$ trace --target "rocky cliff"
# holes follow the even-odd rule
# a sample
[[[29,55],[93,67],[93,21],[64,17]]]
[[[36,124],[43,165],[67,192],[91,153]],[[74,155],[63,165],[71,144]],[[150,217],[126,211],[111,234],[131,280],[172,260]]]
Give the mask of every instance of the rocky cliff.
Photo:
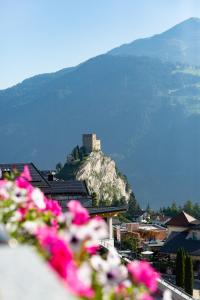
[[[76,162],[66,163],[59,175],[59,178],[68,179],[73,176],[74,178],[80,180],[85,180],[87,184],[88,188],[91,193],[96,193],[98,201],[104,201],[108,205],[119,202],[123,203],[128,202],[130,196],[131,190],[129,185],[125,176],[120,173],[116,166],[115,162],[109,157],[105,155],[101,150],[97,152],[92,152],[81,162]],[[73,175],[72,174],[72,168],[73,170]]]

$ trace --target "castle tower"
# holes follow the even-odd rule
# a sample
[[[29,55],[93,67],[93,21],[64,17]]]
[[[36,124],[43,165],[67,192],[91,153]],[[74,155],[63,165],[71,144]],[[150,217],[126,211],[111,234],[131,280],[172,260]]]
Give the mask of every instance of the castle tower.
[[[89,153],[90,153],[94,151],[100,151],[101,149],[101,141],[96,138],[96,134],[94,133],[92,134],[83,134],[82,136],[82,140],[83,146],[88,154]]]

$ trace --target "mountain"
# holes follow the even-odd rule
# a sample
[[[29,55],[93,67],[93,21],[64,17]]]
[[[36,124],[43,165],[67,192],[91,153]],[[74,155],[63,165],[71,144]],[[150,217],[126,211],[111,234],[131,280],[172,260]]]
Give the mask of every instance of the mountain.
[[[126,55],[141,56],[147,56],[159,58],[164,61],[178,62],[190,64],[195,65],[200,65],[200,19],[196,18],[191,18],[187,20],[160,34],[154,35],[153,37],[141,39],[136,40],[128,44],[123,45],[114,49],[109,52],[109,54],[114,55],[118,55],[122,56]]]
[[[78,160],[66,163],[57,176],[58,177],[64,179],[73,179],[82,180],[86,181],[86,182],[91,194],[94,193],[97,195],[97,199],[104,203],[108,205],[112,205],[112,203],[120,203],[120,201],[124,201],[123,204],[127,203],[130,197],[131,191],[128,183],[126,179],[119,171],[116,167],[114,160],[107,156],[101,151],[93,151],[88,156],[81,160]],[[73,176],[72,173],[72,168],[73,170]]]
[[[200,127],[200,68],[186,64],[169,62],[152,57],[150,52],[149,56],[115,55],[108,54],[95,57],[73,68],[67,68],[55,73],[36,76],[8,89],[0,91],[0,157],[2,162],[16,162],[33,161],[42,168],[53,168],[60,160],[65,161],[65,157],[73,146],[79,144],[79,138],[82,133],[96,132],[103,142],[103,151],[114,159],[122,172],[126,174],[140,203],[144,208],[149,202],[152,207],[164,206],[175,200],[180,203],[188,199],[198,201],[200,192],[200,141],[199,137]]]

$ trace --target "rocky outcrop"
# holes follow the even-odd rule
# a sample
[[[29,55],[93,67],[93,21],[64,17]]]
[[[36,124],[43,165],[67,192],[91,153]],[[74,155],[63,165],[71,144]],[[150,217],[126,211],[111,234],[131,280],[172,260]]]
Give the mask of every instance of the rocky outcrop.
[[[97,152],[92,152],[80,166],[76,174],[76,179],[81,180],[85,180],[89,189],[91,193],[95,192],[99,200],[108,202],[106,204],[112,204],[110,202],[123,200],[127,202],[130,196],[131,190],[125,177],[117,170],[115,162],[111,158],[106,156],[103,152],[99,151]]]

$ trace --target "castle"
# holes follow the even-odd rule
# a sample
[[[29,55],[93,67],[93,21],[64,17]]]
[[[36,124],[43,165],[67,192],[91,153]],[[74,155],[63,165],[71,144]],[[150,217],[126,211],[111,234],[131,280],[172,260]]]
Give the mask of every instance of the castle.
[[[94,151],[100,151],[101,149],[101,141],[97,139],[96,134],[94,133],[92,134],[83,134],[82,137],[82,142],[83,146],[88,154],[89,153],[90,153]]]

